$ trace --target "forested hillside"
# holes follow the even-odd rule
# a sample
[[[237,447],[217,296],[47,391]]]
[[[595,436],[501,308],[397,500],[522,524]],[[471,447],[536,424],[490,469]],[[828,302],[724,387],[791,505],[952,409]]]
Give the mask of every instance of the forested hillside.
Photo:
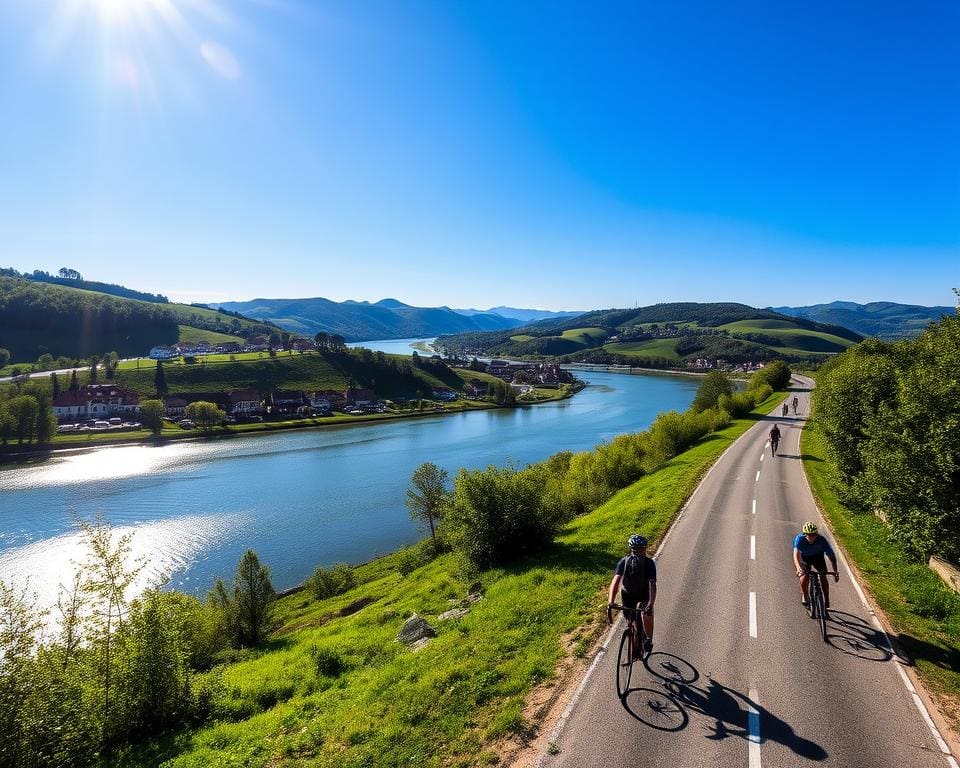
[[[442,336],[438,343],[447,350],[463,354],[515,357],[560,357],[566,362],[643,365],[666,368],[684,368],[697,359],[721,360],[732,363],[763,362],[777,358],[817,361],[842,351],[863,337],[848,329],[784,315],[735,303],[669,303],[640,308],[600,310],[569,319],[549,320],[506,331]]]
[[[209,309],[178,304],[141,301],[12,277],[0,277],[0,347],[10,351],[12,362],[32,362],[45,353],[57,357],[82,358],[114,351],[122,357],[145,355],[153,345],[177,343],[183,327],[242,337],[271,332],[276,328]]]
[[[42,270],[35,270],[29,273],[25,272],[21,273],[11,268],[0,268],[0,276],[13,277],[20,277],[24,279],[103,293],[120,297],[158,303],[169,303],[169,299],[165,296],[131,289],[121,285],[96,281],[86,280],[75,270],[65,268],[60,270],[61,275],[53,275]]]

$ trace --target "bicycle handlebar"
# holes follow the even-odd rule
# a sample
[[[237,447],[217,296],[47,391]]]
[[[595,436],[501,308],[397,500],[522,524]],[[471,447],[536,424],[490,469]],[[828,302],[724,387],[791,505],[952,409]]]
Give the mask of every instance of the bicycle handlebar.
[[[840,575],[835,571],[826,571],[822,572],[818,571],[814,571],[813,569],[800,569],[804,571],[802,575],[810,575],[815,573],[819,575]]]

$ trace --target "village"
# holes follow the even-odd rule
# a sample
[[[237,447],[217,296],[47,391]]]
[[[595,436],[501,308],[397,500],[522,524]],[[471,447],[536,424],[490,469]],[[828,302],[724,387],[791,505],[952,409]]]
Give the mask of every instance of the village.
[[[226,425],[332,416],[337,413],[353,416],[388,413],[408,406],[411,399],[418,401],[420,409],[461,400],[484,401],[491,396],[491,383],[475,378],[465,382],[461,392],[447,387],[434,388],[428,397],[384,399],[368,387],[349,386],[342,390],[327,389],[311,391],[279,388],[266,392],[250,387],[221,391],[199,391],[168,393],[159,397],[163,405],[165,421],[191,430],[195,425],[187,416],[188,405],[198,402],[212,403],[223,412]],[[143,428],[139,420],[141,396],[131,388],[115,383],[92,383],[84,385],[74,383],[53,398],[52,407],[59,433],[135,430]],[[487,362],[446,359],[434,354],[431,359],[452,366],[469,366],[469,370],[496,376],[513,389],[515,397],[522,397],[537,388],[556,389],[562,384],[575,382],[574,376],[553,363],[523,363],[495,360]],[[267,339],[252,339],[248,344],[182,344],[151,348],[150,358],[160,363],[212,354],[251,352],[276,352]],[[312,352],[316,347],[303,339],[291,338],[288,345],[289,351]]]

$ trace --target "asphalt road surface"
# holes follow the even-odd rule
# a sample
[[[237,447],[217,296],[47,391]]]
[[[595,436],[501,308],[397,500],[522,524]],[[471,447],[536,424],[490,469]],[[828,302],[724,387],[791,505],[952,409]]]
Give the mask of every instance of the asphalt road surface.
[[[809,411],[809,393],[800,388],[798,414],[762,420],[733,445],[704,480],[658,554],[658,589],[654,651],[645,665],[635,663],[629,693],[621,700],[616,691],[617,652],[622,621],[576,703],[543,766],[571,768],[658,766],[673,768],[744,766],[748,768],[826,765],[853,768],[943,768],[951,764],[921,713],[882,632],[877,629],[843,566],[839,584],[832,583],[828,643],[822,641],[817,623],[803,610],[792,560],[792,541],[805,520],[821,521],[803,474],[799,446],[800,427]],[[783,433],[778,456],[772,458],[766,436],[775,420]]]

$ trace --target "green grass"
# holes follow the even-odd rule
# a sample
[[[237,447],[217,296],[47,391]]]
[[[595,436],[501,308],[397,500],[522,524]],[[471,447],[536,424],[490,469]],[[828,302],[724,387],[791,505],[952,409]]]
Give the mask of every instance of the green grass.
[[[530,341],[536,337],[530,335],[524,334],[512,336],[510,338],[511,341],[519,342]]]
[[[728,330],[734,335],[746,333],[760,333],[777,339],[786,353],[803,355],[810,352],[827,353],[841,352],[855,342],[827,333],[800,328],[791,322],[771,319],[756,319],[733,322],[718,327],[722,330]]]
[[[850,510],[841,503],[836,494],[837,481],[834,469],[827,458],[825,441],[814,420],[803,432],[801,442],[804,466],[815,496],[839,543],[893,628],[892,636],[902,652],[906,654],[956,730],[960,721],[960,598],[945,586],[940,578],[924,564],[908,557],[887,525],[873,514]]]
[[[529,733],[531,725],[522,718],[524,698],[534,687],[552,681],[566,640],[584,648],[603,630],[604,589],[615,561],[622,553],[624,532],[638,530],[657,542],[701,477],[725,449],[754,422],[746,418],[707,438],[594,511],[572,522],[548,551],[508,568],[485,572],[481,580],[485,597],[462,620],[436,623],[435,617],[467,594],[468,586],[453,555],[444,555],[401,578],[398,567],[403,554],[397,553],[357,568],[360,586],[339,597],[317,602],[304,592],[285,597],[278,608],[282,625],[265,647],[245,653],[243,658],[218,670],[228,700],[220,722],[179,733],[131,749],[113,765],[179,768],[206,766],[301,766],[356,768],[363,766],[470,766],[496,763],[489,743],[506,735]],[[439,636],[415,654],[394,640],[400,625],[414,611],[434,623]],[[315,647],[337,654],[346,669],[334,679],[318,674],[309,652]],[[365,597],[372,602],[344,618],[339,610]],[[776,402],[776,395],[757,410],[765,412]]]
[[[639,357],[659,357],[679,360],[680,358],[676,350],[677,338],[658,338],[643,341],[612,343],[604,345],[604,350],[616,354],[629,355]]]
[[[571,340],[586,347],[591,347],[596,346],[601,343],[610,335],[608,330],[601,328],[592,327],[590,328],[579,328],[566,330],[562,333],[561,338]]]
[[[244,339],[240,337],[218,332],[205,330],[184,325],[179,325],[179,334],[178,341],[182,343],[198,343],[203,342],[213,344],[232,342],[244,343]]]

